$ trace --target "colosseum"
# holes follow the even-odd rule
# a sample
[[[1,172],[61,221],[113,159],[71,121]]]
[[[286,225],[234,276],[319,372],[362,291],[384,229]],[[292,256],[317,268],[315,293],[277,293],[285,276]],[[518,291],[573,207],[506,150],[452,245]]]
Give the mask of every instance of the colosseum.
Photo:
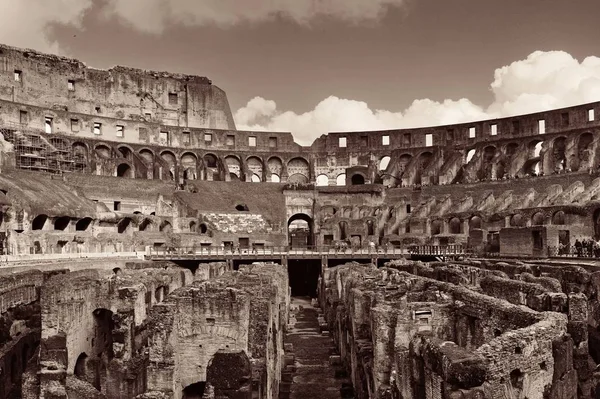
[[[600,189],[600,102],[528,115],[427,128],[361,132],[333,132],[318,138],[310,147],[297,145],[291,133],[237,131],[225,92],[205,77],[118,67],[96,70],[77,60],[0,45],[0,398],[47,399],[277,399],[297,398],[456,399],[555,399],[600,398]]]

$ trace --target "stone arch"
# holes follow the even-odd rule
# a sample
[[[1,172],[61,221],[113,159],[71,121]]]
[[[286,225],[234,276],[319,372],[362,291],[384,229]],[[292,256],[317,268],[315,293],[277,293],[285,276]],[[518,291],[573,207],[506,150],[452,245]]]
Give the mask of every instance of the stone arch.
[[[505,148],[505,152],[506,156],[510,159],[515,155],[518,149],[519,145],[518,143],[512,142],[510,143],[508,143]]]
[[[287,167],[288,174],[289,176],[288,181],[292,183],[307,183],[310,179],[310,167],[308,162],[305,158],[301,157],[295,157],[288,162]]]
[[[159,231],[166,233],[171,233],[172,231],[172,226],[170,222],[166,220],[165,220],[160,224],[159,229]]]
[[[517,214],[512,215],[510,219],[510,226],[515,227],[524,227],[525,225],[525,219],[522,215],[517,213]]]
[[[147,166],[151,166],[154,162],[154,158],[155,156],[153,151],[149,149],[145,148],[141,149],[140,149],[138,153],[143,163]]]
[[[383,171],[387,170],[388,167],[391,160],[391,157],[389,156],[385,156],[381,158],[379,162],[379,171]]]
[[[252,367],[249,359],[246,353],[242,350],[234,352],[230,351],[218,350],[208,362],[206,378],[208,383],[214,388],[215,397],[222,398],[228,398],[239,397],[239,392],[252,392]]]
[[[246,163],[248,169],[252,175],[251,181],[255,182],[261,182],[264,178],[264,168],[263,161],[259,157],[255,156],[251,156],[247,158]],[[256,181],[255,176],[259,179]]]
[[[482,227],[482,221],[481,217],[477,216],[470,217],[472,218],[469,221],[469,228],[472,229],[481,229]]]
[[[368,236],[372,236],[375,235],[375,228],[373,220],[370,219],[366,221],[367,234]]]
[[[218,157],[215,155],[211,153],[206,153],[203,158],[205,167],[210,168],[217,168],[218,166]]]
[[[62,231],[66,230],[70,223],[70,217],[66,216],[62,216],[55,219],[54,224],[54,230],[57,230]]]
[[[313,240],[313,235],[314,223],[312,218],[306,214],[302,213],[298,213],[291,216],[288,220],[287,227],[288,225],[288,242],[290,247],[297,246],[304,244],[307,246],[312,246],[314,241]],[[298,234],[294,236],[301,238],[296,241],[292,240],[292,234],[297,232],[303,234]],[[294,223],[296,222],[305,222],[303,223]],[[308,231],[299,231],[305,229]]]
[[[228,155],[224,159],[229,171],[231,177],[235,179],[243,180],[243,173],[240,160],[237,156],[232,155]]]
[[[74,374],[77,378],[86,382],[87,378],[86,365],[88,357],[86,353],[82,352],[77,358],[74,369]]]
[[[576,171],[593,166],[591,162],[592,160],[592,144],[594,140],[593,134],[589,132],[584,132],[578,137],[577,142],[577,153],[576,162],[573,163],[572,168],[573,171]]]
[[[449,226],[449,233],[452,234],[461,234],[462,232],[462,224],[461,220],[457,217],[454,217],[449,220],[448,228]]]
[[[566,216],[564,211],[558,211],[554,213],[552,217],[552,224],[555,225],[565,225],[566,220]]]
[[[134,152],[132,148],[126,145],[121,145],[117,148],[122,157],[130,161],[133,161],[133,154]]]
[[[88,147],[85,143],[79,142],[74,142],[72,145],[72,150],[75,161],[78,161],[87,162],[88,158]]]
[[[324,174],[321,174],[317,176],[316,181],[316,186],[328,186],[329,182],[329,180],[328,176]]]
[[[343,220],[338,223],[339,230],[340,234],[340,240],[347,240],[349,237],[349,225],[347,221]]]
[[[35,217],[32,222],[32,230],[43,230],[43,229],[48,218],[48,216],[44,214],[42,214]]]
[[[118,222],[117,226],[117,230],[119,234],[123,234],[128,232],[132,224],[132,219],[130,218],[123,218]]]
[[[151,219],[147,218],[145,218],[139,225],[138,230],[141,231],[148,231],[152,230],[153,222]]]
[[[352,175],[351,180],[351,184],[354,185],[361,185],[365,184],[365,176],[360,173],[356,173]]]
[[[269,171],[271,175],[271,182],[280,182],[283,171],[283,163],[282,161],[279,157],[275,156],[271,156],[267,161],[267,168]],[[274,179],[273,177],[275,174],[276,178]]]
[[[126,163],[122,163],[117,166],[115,173],[117,177],[132,178],[133,178],[133,171],[130,165]]]
[[[197,223],[194,221],[190,221],[189,224],[189,231],[193,233],[195,233],[197,229]]]
[[[200,223],[200,234],[206,234],[208,230],[207,225],[204,223]]]
[[[336,177],[336,185],[339,186],[345,186],[346,184],[346,174],[344,173],[340,174]]]
[[[430,228],[431,226],[431,235],[438,235],[442,233],[442,222],[439,220],[433,220],[431,223]]]
[[[425,169],[429,166],[433,158],[433,153],[429,151],[425,151],[418,156],[418,167],[416,171],[415,178],[415,184],[421,184],[422,182],[422,174]]]
[[[536,226],[539,225],[544,225],[545,223],[545,217],[543,213],[541,212],[538,212],[534,213],[531,219],[532,223],[532,225]]]
[[[466,155],[465,162],[465,164],[469,164],[475,155],[476,153],[476,149],[472,148],[473,149],[469,149]]]
[[[411,154],[406,153],[401,155],[398,159],[397,166],[398,173],[398,177],[401,177],[404,173],[406,169],[412,158],[412,154]]]
[[[555,172],[561,172],[567,169],[566,146],[566,137],[562,136],[554,139],[552,143],[552,156],[551,163],[552,161],[551,169]]]
[[[87,231],[87,230],[92,222],[92,218],[88,217],[86,217],[77,221],[76,226],[76,231]]]
[[[109,146],[108,146],[104,144],[97,144],[94,148],[94,150],[96,154],[99,158],[106,159],[110,159],[112,156],[112,151]]]
[[[494,160],[497,150],[496,146],[491,145],[487,145],[483,150],[482,157],[482,161],[481,165],[479,178],[483,180],[484,179],[489,179],[493,178],[493,169],[494,165],[492,161]]]
[[[182,154],[180,161],[183,171],[183,180],[197,180],[197,165],[198,161],[197,157],[194,153],[190,152],[186,152]]]
[[[177,158],[175,154],[172,151],[168,150],[165,150],[161,151],[160,156],[169,166],[169,167],[174,168],[174,167],[177,163]]]

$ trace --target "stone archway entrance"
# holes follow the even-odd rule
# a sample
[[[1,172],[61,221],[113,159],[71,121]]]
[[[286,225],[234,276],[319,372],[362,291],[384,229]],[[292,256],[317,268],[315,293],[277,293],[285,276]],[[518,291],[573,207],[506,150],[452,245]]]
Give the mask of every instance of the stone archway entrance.
[[[288,245],[293,249],[305,248],[314,245],[313,234],[313,221],[311,217],[302,213],[298,213],[289,218],[288,223]]]

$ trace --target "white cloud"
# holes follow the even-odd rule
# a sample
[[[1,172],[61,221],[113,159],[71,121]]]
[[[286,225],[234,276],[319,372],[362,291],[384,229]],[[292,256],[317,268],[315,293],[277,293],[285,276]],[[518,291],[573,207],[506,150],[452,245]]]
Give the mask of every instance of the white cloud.
[[[32,48],[42,51],[53,52],[60,52],[58,43],[49,38],[48,31],[52,24],[61,24],[79,27],[84,13],[92,6],[92,0],[0,0],[0,43],[7,44],[19,47]]]
[[[525,59],[497,69],[491,87],[495,100],[486,108],[477,105],[467,99],[436,101],[428,99],[415,100],[408,108],[400,112],[370,109],[367,103],[330,96],[316,105],[313,110],[302,114],[277,110],[275,102],[256,97],[234,114],[238,129],[284,131],[291,131],[299,144],[307,145],[324,133],[335,131],[354,131],[391,129],[440,125],[535,112],[600,100],[600,57],[589,57],[580,62],[567,53],[558,51],[548,52],[536,51]]]
[[[376,20],[386,13],[388,7],[401,7],[406,0],[259,0],[192,0],[108,0],[104,15],[117,17],[122,21],[142,31],[150,33],[160,33],[168,26],[181,24],[189,26],[212,25],[227,27],[241,23],[255,23],[273,19],[278,16],[292,20],[300,24],[306,25],[319,16],[329,16],[352,23],[357,23]]]

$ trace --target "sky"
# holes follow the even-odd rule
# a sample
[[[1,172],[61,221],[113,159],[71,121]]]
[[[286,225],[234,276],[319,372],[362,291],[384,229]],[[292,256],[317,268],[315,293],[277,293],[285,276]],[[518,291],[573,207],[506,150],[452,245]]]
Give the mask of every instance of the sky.
[[[99,69],[119,65],[207,76],[227,93],[238,129],[291,131],[299,143],[305,144],[330,131],[375,130],[438,125],[533,112],[600,100],[600,1],[596,0],[0,0],[0,43],[71,56]]]

